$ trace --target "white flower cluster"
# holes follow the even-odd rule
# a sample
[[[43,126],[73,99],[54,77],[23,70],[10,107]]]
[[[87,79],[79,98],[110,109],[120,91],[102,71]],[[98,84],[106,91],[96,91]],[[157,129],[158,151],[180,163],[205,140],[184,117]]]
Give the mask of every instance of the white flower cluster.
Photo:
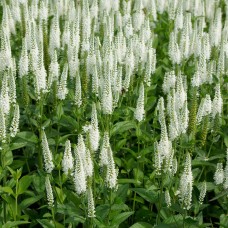
[[[43,155],[44,159],[44,166],[45,170],[47,173],[51,173],[54,168],[53,160],[51,151],[50,151],[47,139],[46,134],[44,130],[42,130],[41,134],[42,140],[41,144],[42,144]]]
[[[167,207],[170,207],[171,205],[171,198],[169,192],[169,191],[170,190],[166,189],[165,194],[165,200]]]
[[[144,86],[142,82],[139,88],[139,96],[137,101],[137,105],[134,115],[136,120],[137,119],[140,123],[143,120],[145,112],[144,107]]]
[[[78,138],[78,142],[77,147],[74,148],[75,160],[75,164],[74,179],[75,189],[78,194],[80,194],[85,193],[87,188],[86,173],[85,159],[86,149],[84,142],[83,136],[79,134]]]
[[[52,189],[50,181],[49,176],[46,176],[45,180],[45,184],[47,197],[48,205],[49,207],[53,207],[54,203],[54,198]]]
[[[10,135],[11,137],[15,137],[19,129],[19,122],[20,114],[19,105],[15,105],[14,115],[12,121],[10,129]]]
[[[185,78],[180,74],[179,74],[176,80],[176,84],[175,89],[170,90],[168,94],[168,97],[167,110],[170,121],[169,122],[169,137],[171,141],[175,140],[178,137],[186,132],[188,125],[188,115],[189,113],[187,105],[187,94],[186,90],[184,86],[183,80],[185,80]]]
[[[170,20],[174,20],[174,29],[170,34],[169,45],[169,49],[168,53],[173,65],[177,64],[181,64],[192,56],[196,57],[196,71],[192,78],[192,86],[198,87],[206,83],[213,83],[212,76],[213,74],[218,76],[226,73],[226,53],[228,40],[227,39],[227,22],[223,28],[222,23],[222,11],[218,4],[219,2],[215,0],[209,1],[198,1],[196,2],[188,0],[189,1],[170,1],[167,9]],[[211,51],[213,47],[219,48],[219,56],[217,66],[214,64],[214,60],[211,60]],[[209,31],[205,32],[206,21],[210,21],[209,26]],[[195,23],[192,23],[192,16],[197,16]]]
[[[90,144],[92,151],[97,151],[99,147],[100,134],[99,133],[98,123],[97,114],[96,105],[94,102],[92,106],[91,121],[91,126],[89,130],[89,136]]]
[[[170,33],[168,49],[168,55],[172,65],[171,70],[165,73],[162,88],[167,100],[166,113],[164,112],[165,106],[159,108],[159,121],[161,125],[161,139],[159,143],[155,143],[155,166],[158,171],[163,169],[164,153],[171,155],[174,162],[174,156],[171,152],[172,142],[177,139],[186,132],[189,124],[189,115],[191,111],[188,106],[187,87],[191,93],[194,88],[197,94],[201,95],[204,85],[214,83],[214,76],[218,81],[216,85],[214,99],[212,100],[212,94],[206,94],[202,92],[202,97],[198,106],[197,97],[195,102],[196,114],[196,124],[199,125],[205,120],[212,121],[217,117],[221,117],[223,104],[221,92],[221,87],[223,80],[222,76],[227,72],[226,62],[227,60],[227,46],[228,41],[227,34],[227,22],[223,27],[222,20],[222,9],[220,8],[219,1],[214,0],[210,1],[181,1],[175,0],[162,4],[162,11],[167,11],[169,20],[173,22],[174,27]],[[191,204],[192,186],[193,178],[191,172],[191,160],[189,155],[187,155],[185,170],[181,177],[180,184],[180,198],[185,208],[189,209]],[[226,189],[225,173],[223,170],[222,164],[218,163],[217,169],[214,177],[216,184],[223,184]],[[187,86],[188,84],[187,76],[182,76],[181,71],[185,66],[188,61],[195,66],[194,73],[190,77],[191,87]],[[200,202],[203,202],[206,192],[206,182],[202,184],[200,196]],[[218,58],[214,59],[212,50],[217,49]],[[158,106],[164,102],[164,97],[159,99]],[[161,150],[162,145],[168,145],[169,141],[171,146],[165,146],[166,150]],[[211,125],[209,124],[204,126],[207,130]],[[173,166],[176,164],[170,160],[169,163]],[[166,117],[167,115],[168,125],[166,125]],[[205,29],[208,24],[210,29]],[[192,16],[195,19],[193,24]],[[168,126],[168,135],[166,126]]]
[[[214,175],[214,180],[216,185],[222,184],[224,180],[224,175],[223,164],[221,163],[217,163],[216,171]]]
[[[68,172],[72,171],[74,163],[73,162],[73,158],[71,150],[71,145],[70,140],[67,140],[65,143],[65,149],[62,162],[62,168],[64,173],[67,174],[68,174]]]
[[[223,185],[224,189],[228,189],[228,147],[226,150],[226,165],[224,171],[224,181]]]
[[[228,149],[227,147],[226,154],[226,164],[224,170],[223,168],[223,164],[221,163],[217,163],[216,172],[215,170],[214,176],[214,180],[216,185],[224,184],[223,185],[224,189],[227,189],[228,187]]]
[[[168,56],[172,65],[165,74],[162,89],[167,99],[161,97],[158,102],[159,122],[161,126],[161,134],[160,141],[154,143],[155,153],[155,168],[159,174],[164,165],[164,172],[170,172],[173,176],[177,170],[177,161],[172,143],[187,131],[189,123],[189,112],[187,90],[189,80],[192,88],[198,91],[206,84],[213,84],[215,76],[217,81],[213,101],[210,94],[204,94],[199,105],[196,118],[199,126],[207,116],[215,118],[222,116],[223,101],[221,93],[223,77],[227,72],[228,40],[228,20],[223,24],[223,16],[219,1],[215,0],[175,0],[171,1],[157,0],[124,1],[116,0],[91,0],[75,1],[71,0],[57,1],[42,0],[38,1],[16,0],[1,1],[3,11],[0,36],[0,74],[2,75],[0,93],[0,139],[3,143],[9,135],[14,138],[19,130],[20,109],[17,103],[16,84],[17,68],[19,78],[24,84],[23,91],[28,84],[34,89],[36,101],[41,99],[42,95],[47,93],[54,94],[54,98],[64,101],[68,96],[73,99],[73,104],[77,109],[81,108],[89,96],[101,101],[101,113],[107,117],[113,113],[120,99],[128,94],[135,79],[141,82],[134,117],[138,122],[142,121],[145,115],[145,91],[151,84],[152,76],[156,71],[156,50],[153,45],[158,38],[154,32],[154,28],[159,14],[167,12],[173,28],[169,35]],[[86,132],[88,137],[84,139],[83,135],[78,135],[78,143],[72,156],[70,140],[66,141],[62,165],[63,172],[67,174],[72,172],[76,193],[81,194],[88,193],[89,218],[95,216],[95,208],[90,180],[93,175],[93,154],[99,149],[100,137],[97,109],[99,102],[92,104],[91,122]],[[110,143],[109,134],[105,130],[99,156],[99,163],[106,173],[106,185],[113,190],[117,185],[117,172]],[[191,205],[193,176],[191,170],[191,157],[187,153],[185,167],[180,182],[180,200],[188,210]],[[41,131],[41,136],[45,171],[50,174],[55,167],[45,132]],[[224,188],[228,188],[228,161],[224,171],[221,163],[218,163],[214,178],[217,184],[223,184]],[[19,27],[23,38],[20,56],[18,63],[10,44],[12,36],[16,34]],[[196,67],[189,79],[182,74],[186,63]],[[49,205],[54,204],[49,177],[45,179],[48,195]],[[200,202],[204,198],[206,190],[206,184],[201,189]],[[167,206],[171,204],[168,189],[165,194]],[[7,120],[12,116],[12,123],[9,129]],[[219,56],[216,61],[213,56],[214,52]],[[68,90],[74,88],[73,96]],[[10,110],[15,110],[11,116]]]
[[[0,140],[4,143],[7,137],[15,137],[18,131],[19,131],[19,127],[20,111],[19,106],[16,101],[16,85],[15,83],[16,73],[13,68],[14,66],[15,68],[15,59],[12,60],[13,67],[5,70],[3,73],[1,82],[0,97]],[[8,121],[10,120],[11,122]]]
[[[205,180],[201,185],[200,189],[199,202],[201,204],[202,204],[206,195],[207,188],[207,184]]]
[[[212,102],[212,116],[214,119],[216,115],[221,116],[222,112],[223,102],[223,100],[221,96],[220,88],[220,84],[217,84],[215,88],[215,94],[214,98]]]
[[[207,94],[205,98],[202,99],[198,110],[197,117],[197,124],[200,124],[202,120],[202,118],[211,114],[212,108],[212,104],[211,100],[210,95]]]
[[[155,0],[151,2],[134,3],[123,1],[90,1],[86,0],[78,4],[70,0],[54,2],[52,1],[33,1],[31,4],[26,1],[14,1],[10,0],[8,5],[3,3],[3,16],[1,38],[2,43],[0,53],[0,71],[4,70],[8,67],[15,68],[11,51],[10,40],[11,35],[16,33],[15,24],[20,22],[24,35],[20,58],[18,65],[20,78],[24,77],[28,78],[29,73],[33,74],[34,78],[31,78],[38,99],[51,88],[53,82],[57,81],[58,87],[57,97],[62,100],[66,99],[67,91],[67,77],[69,69],[70,80],[75,80],[76,87],[75,92],[75,103],[79,108],[81,104],[82,81],[92,82],[92,92],[98,96],[102,102],[102,110],[104,114],[111,114],[121,94],[122,89],[128,90],[134,74],[143,71],[145,84],[149,86],[151,81],[151,77],[156,68],[156,50],[150,46],[154,39],[154,35],[151,29],[150,14],[146,14],[143,9],[147,8],[151,13],[155,22],[157,19],[157,12],[156,8],[158,4]],[[59,67],[58,60],[61,51],[66,51],[67,60],[61,76],[59,79]],[[164,3],[157,11],[163,12],[167,4]],[[62,30],[60,27],[60,21],[63,16],[65,17]],[[53,16],[49,27],[48,24],[48,17]],[[81,71],[81,66],[83,66],[85,74],[79,74]],[[119,12],[120,4],[124,10]],[[99,35],[102,27],[103,37]],[[124,69],[124,74],[120,75],[121,70]],[[23,8],[23,14],[20,13]]]
[[[179,191],[180,193],[179,198],[180,196],[180,201],[185,209],[189,210],[191,206],[192,197],[193,181],[193,176],[191,168],[191,158],[189,152],[186,156],[185,166],[184,167],[184,171],[181,176],[180,181]]]
[[[161,126],[161,137],[159,142],[155,142],[155,167],[158,173],[160,173],[161,168],[162,164],[165,164],[165,167],[168,169],[164,171],[171,171],[172,169],[173,153],[172,144],[168,137],[167,129],[166,125],[165,114],[164,99],[161,97],[159,100],[158,104],[159,116],[159,122]]]
[[[92,189],[90,186],[87,191],[88,197],[87,195],[88,199],[88,217],[92,217],[90,218],[96,217],[95,212],[95,208],[93,194]]]
[[[114,189],[117,187],[117,177],[118,173],[115,167],[114,158],[113,159],[113,154],[109,140],[109,136],[108,132],[105,132],[104,134],[102,148],[101,146],[100,159],[100,166],[103,167],[107,167],[106,180],[105,178],[106,183],[109,188]]]

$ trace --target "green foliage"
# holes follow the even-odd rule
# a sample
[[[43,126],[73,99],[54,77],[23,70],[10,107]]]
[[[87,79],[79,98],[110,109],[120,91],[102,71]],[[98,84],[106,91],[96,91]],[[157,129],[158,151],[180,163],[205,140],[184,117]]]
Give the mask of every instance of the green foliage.
[[[68,79],[67,83],[68,93],[65,100],[56,99],[59,85],[56,81],[47,93],[42,91],[38,100],[35,88],[34,73],[30,72],[22,78],[16,71],[17,102],[20,107],[20,116],[19,131],[13,139],[10,135],[9,128],[12,117],[14,104],[11,104],[9,115],[6,119],[6,139],[0,141],[0,228],[28,227],[59,228],[65,227],[134,228],[219,227],[228,227],[228,189],[224,187],[222,183],[215,185],[214,179],[217,163],[228,164],[226,153],[228,146],[228,116],[227,75],[213,75],[212,84],[204,83],[199,90],[192,86],[191,80],[195,72],[199,57],[191,56],[179,64],[173,64],[168,53],[170,34],[174,28],[174,21],[170,20],[167,12],[157,14],[157,21],[153,20],[153,15],[144,9],[150,24],[153,37],[151,46],[156,49],[157,67],[151,78],[151,86],[145,86],[145,96],[144,103],[145,115],[143,121],[138,122],[134,117],[140,83],[145,79],[144,71],[140,71],[140,63],[132,76],[128,91],[122,89],[119,101],[113,111],[112,115],[104,115],[101,108],[102,100],[92,92],[91,75],[87,73],[87,51],[79,54],[79,73],[82,80],[82,104],[79,108],[74,104],[75,84],[75,78]],[[172,142],[174,155],[177,160],[177,169],[175,174],[167,170],[167,164],[163,163],[159,174],[156,165],[156,142],[161,141],[161,125],[157,106],[160,96],[167,102],[169,95],[164,95],[162,88],[165,73],[173,70],[177,75],[180,71],[186,76],[189,116],[187,133],[182,134]],[[88,193],[76,194],[74,180],[74,170],[63,172],[62,164],[66,141],[70,139],[73,148],[77,148],[78,136],[83,135],[87,149],[91,147],[86,128],[91,120],[92,103],[96,104],[101,139],[98,152],[90,153],[94,168],[94,175],[86,177],[87,185],[92,188],[95,207],[95,217],[88,217],[89,198]],[[197,126],[197,112],[200,104],[200,100],[208,94],[214,97],[214,88],[219,82],[224,103],[222,115],[213,119],[208,115]],[[99,158],[102,145],[104,132],[108,132],[115,165],[118,170],[118,183],[116,188],[110,189],[105,181],[106,175],[110,173],[106,166],[101,167]],[[187,154],[190,154],[193,179],[192,197],[190,209],[186,209],[180,199],[179,189],[181,176],[186,169],[185,162]],[[15,24],[15,34],[11,34],[10,45],[17,65],[20,59],[22,40],[27,28],[23,20]],[[50,55],[49,50],[49,31],[54,15],[47,18],[47,24],[41,20],[41,29],[43,33],[44,67],[49,78]],[[44,146],[42,142],[42,134],[45,130],[48,146],[52,155],[52,161],[55,167],[51,173],[45,172]],[[67,60],[67,46],[57,50],[60,73]],[[49,205],[49,198],[45,180],[49,178],[53,195],[53,205]],[[205,181],[207,186],[206,196],[202,203],[199,200],[202,185]],[[105,23],[101,22],[98,36],[102,44],[104,40]],[[218,62],[220,47],[213,47],[211,59]],[[59,16],[61,33],[63,33],[66,15]],[[0,4],[0,23],[3,19],[3,5],[13,1],[6,1]],[[1,96],[4,73],[9,70],[0,71],[0,79]],[[225,1],[217,1],[224,15],[225,13]],[[166,192],[170,194],[171,204],[167,205]],[[165,113],[167,125],[171,122],[166,109]],[[203,30],[207,31],[210,22],[206,20]],[[25,9],[20,4],[20,13],[22,17]],[[74,167],[77,159],[75,151],[73,155]],[[193,15],[192,22],[198,23],[197,18]],[[228,171],[226,167],[224,175],[228,178]],[[124,5],[125,0],[120,0],[120,6]],[[39,9],[41,4],[46,1],[39,1]],[[30,7],[33,1],[28,1]],[[3,41],[1,36],[1,46]]]

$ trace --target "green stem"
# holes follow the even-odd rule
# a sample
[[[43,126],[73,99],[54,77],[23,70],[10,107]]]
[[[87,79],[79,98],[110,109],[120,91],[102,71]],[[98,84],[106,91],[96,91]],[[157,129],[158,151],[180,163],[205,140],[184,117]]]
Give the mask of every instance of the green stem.
[[[83,228],[87,228],[89,224],[88,218],[87,209],[85,201],[85,197],[82,203],[85,215],[86,221],[85,219],[85,223],[83,223]]]
[[[7,221],[6,216],[6,203],[7,202],[3,201],[3,213],[4,223],[8,222]],[[3,186],[6,186],[6,175],[4,175],[3,180]]]
[[[41,171],[43,167],[42,149],[41,142],[42,144],[41,139],[42,136],[41,135],[41,130],[39,131],[39,135],[40,141],[38,147],[38,167]]]
[[[59,185],[62,193],[63,190],[62,187],[62,180],[61,175],[61,171],[60,168],[58,174],[59,172]],[[61,203],[63,203],[62,200]]]
[[[107,220],[110,220],[111,206],[112,208],[112,190],[110,190],[109,201],[110,201],[110,205],[108,218],[110,219]]]
[[[158,225],[160,221],[160,214],[162,203],[162,198],[163,186],[163,182],[161,178],[160,185],[159,183],[160,187],[159,201],[158,204],[158,216],[157,214],[156,224]]]
[[[42,135],[42,131],[43,115],[43,105],[45,98],[43,94],[42,93],[39,101],[39,135],[40,141],[38,151],[38,162],[39,162],[38,166],[41,171],[43,167],[42,149],[42,148],[40,144],[41,144]]]
[[[136,199],[136,192],[134,192],[133,206],[133,211],[135,211]],[[132,220],[132,222],[133,222],[133,221]]]
[[[138,133],[140,128],[140,124],[138,121],[137,126],[136,134],[137,136],[137,145],[138,149],[137,156],[139,156],[140,150],[140,144],[139,135]],[[133,207],[133,211],[135,211],[136,203],[136,192],[134,192]],[[138,181],[138,177],[139,163],[137,162],[136,178],[137,182]],[[132,224],[134,221],[134,216],[132,216]]]
[[[92,216],[90,219],[90,227],[93,228],[94,226],[94,218]]]
[[[197,180],[198,183],[205,169],[205,166],[203,166],[202,170]],[[209,158],[210,153],[214,142],[213,143],[213,140],[211,144],[206,158]]]
[[[183,221],[183,228],[185,228],[185,222],[186,214],[186,210],[184,210]]]
[[[43,99],[42,99],[43,97],[41,93],[41,97],[39,101],[39,112],[40,110],[39,114],[38,119],[39,117],[39,137],[40,139],[38,151],[38,165],[39,169],[41,169],[42,171],[43,166],[42,151],[42,145],[41,147],[42,139],[42,124],[43,108]]]
[[[59,139],[60,127],[58,122],[57,130],[57,134],[56,145],[55,152],[57,155],[59,143]]]
[[[23,151],[25,155],[26,161],[26,165],[28,172],[29,173],[30,173],[30,169],[28,161],[28,155],[27,150],[26,152],[23,148]]]
[[[54,207],[51,208],[52,214],[52,218],[54,223],[54,227],[56,228],[56,223],[55,218]]]
[[[14,220],[17,221],[17,217],[18,205],[18,178],[16,181],[16,188],[15,201],[15,211]]]
[[[3,187],[7,186],[6,185],[7,179],[7,170],[5,168],[4,155],[5,157],[5,151],[3,148],[2,152],[1,150],[1,163],[2,169],[6,171],[5,175],[3,177]],[[6,203],[4,199],[3,202],[3,220],[5,224],[7,222],[6,213],[7,215],[6,208]],[[4,146],[4,145],[1,146],[4,148]]]

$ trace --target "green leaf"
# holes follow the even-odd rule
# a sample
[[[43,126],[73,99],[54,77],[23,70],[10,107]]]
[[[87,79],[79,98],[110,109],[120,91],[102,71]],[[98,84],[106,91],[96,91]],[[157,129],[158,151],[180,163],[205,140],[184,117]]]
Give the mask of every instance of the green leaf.
[[[38,128],[39,126],[38,122],[34,119],[31,118],[30,121],[32,124]]]
[[[27,131],[22,131],[24,132],[19,132],[17,135],[17,137],[22,139],[26,141],[26,142],[35,143],[35,144],[38,143],[38,138],[33,132]]]
[[[19,168],[23,167],[26,161],[22,160],[14,160],[12,164],[9,166],[14,170],[15,170]]]
[[[13,150],[19,149],[25,147],[27,144],[28,143],[23,141],[21,142],[17,142],[13,143],[10,145],[10,149]]]
[[[111,131],[110,137],[111,136],[117,134],[119,134],[134,128],[136,127],[135,122],[131,121],[121,121],[123,122],[119,122],[115,124]]]
[[[209,157],[208,161],[212,161],[213,160],[225,158],[227,156],[224,154],[220,154],[218,155],[217,155]]]
[[[154,227],[150,224],[145,222],[138,222],[136,223],[129,228],[152,228]]]
[[[167,224],[173,224],[181,221],[182,223],[183,219],[183,216],[180,214],[176,214],[178,215],[174,215],[170,217],[169,217],[166,219],[165,219],[164,223]]]
[[[102,205],[98,205],[100,206],[96,207],[96,216],[102,219],[103,220],[105,219],[109,212],[110,206],[109,204],[104,204]]]
[[[220,217],[220,227],[224,227],[224,228],[228,227],[228,216],[224,214],[223,213]]]
[[[150,146],[146,148],[141,150],[140,152],[140,156],[145,156],[147,154],[152,153],[153,150],[154,152],[154,146]]]
[[[53,146],[56,145],[56,141],[52,138],[48,138],[48,144],[49,146]]]
[[[147,101],[145,106],[145,110],[147,111],[151,110],[156,103],[157,99],[155,96],[150,96],[152,97],[149,97]]]
[[[155,203],[157,201],[158,197],[157,193],[156,193],[153,191],[147,190],[143,188],[132,188],[134,189],[130,189],[140,195],[142,198],[151,203]]]
[[[57,107],[57,116],[59,120],[60,120],[62,116],[64,113],[62,105],[62,103],[59,103]]]
[[[137,196],[134,198],[135,202],[137,202],[143,204],[145,203],[143,198],[139,196]]]
[[[121,203],[118,202],[118,204],[114,204],[111,206],[111,210],[114,211],[121,211],[119,212],[124,211],[129,211],[129,207],[125,204]]]
[[[2,228],[14,228],[19,225],[27,224],[31,223],[27,221],[8,221],[7,223],[2,226]]]
[[[170,210],[171,210],[176,213],[177,212],[181,214],[183,214],[185,211],[180,205],[179,203],[176,203],[171,205]]]
[[[144,177],[144,173],[141,169],[137,168],[134,168],[133,171],[133,175],[135,180],[140,180],[138,181],[142,182]]]
[[[122,184],[124,185],[119,185],[117,192],[117,196],[122,199],[122,200],[124,203],[127,197],[127,193],[129,188],[129,184]]]
[[[38,223],[44,228],[55,228],[55,225],[48,220],[46,219],[37,219]]]
[[[177,228],[175,226],[171,226],[169,223],[169,225],[165,224],[162,224],[162,223],[154,227],[157,228],[175,228],[173,227]]]
[[[211,163],[211,162],[200,160],[193,160],[192,162],[192,166],[208,166],[215,167],[216,169],[216,164]]]
[[[70,116],[63,115],[61,118],[60,122],[60,126],[61,125],[65,127],[70,129],[71,131],[76,129],[78,125],[77,121],[73,118]]]
[[[135,213],[133,212],[124,212],[118,215],[112,220],[111,225],[113,226],[117,226],[123,222],[129,217],[133,214]]]
[[[226,189],[220,193],[215,197],[208,201],[211,201],[209,202],[214,201],[228,194],[228,189]]]
[[[61,136],[59,139],[59,143],[65,143],[66,140],[70,137],[74,135],[77,135],[75,134],[66,134],[68,135]]]
[[[64,226],[56,221],[53,223],[55,224],[55,228],[64,228]]]
[[[97,227],[102,228],[106,228],[108,227],[96,218],[94,220],[95,225],[97,225]]]
[[[49,126],[51,122],[51,120],[49,119],[47,120],[42,124],[42,128],[45,128]]]
[[[32,181],[32,177],[30,176],[23,176],[19,181],[18,191],[18,195],[23,194],[27,189],[30,185]]]
[[[31,205],[37,202],[38,201],[43,197],[44,197],[44,194],[42,194],[40,195],[28,198],[22,201],[20,205],[20,208],[23,210],[27,208]]]
[[[36,191],[41,194],[45,191],[45,184],[44,186],[45,180],[45,176],[40,173],[41,174],[34,174],[32,177],[33,186],[34,186]]]
[[[80,198],[72,191],[68,191],[66,190],[64,191],[67,196],[67,197],[70,201],[71,202],[77,207],[80,203]]]
[[[225,136],[224,141],[224,142],[227,148],[228,146],[228,136]]]
[[[12,164],[13,160],[13,155],[11,150],[7,150],[4,155],[3,162],[4,160],[4,166],[8,166]]]
[[[20,179],[22,172],[22,167],[19,169],[17,169],[16,174],[16,180]]]
[[[59,200],[60,200],[61,203],[63,203],[66,197],[66,196],[62,190],[60,188],[56,187],[55,188],[56,192]]]
[[[122,150],[126,151],[132,155],[132,158],[133,156],[136,160],[138,156],[138,154],[136,152],[126,147],[122,148]]]
[[[118,183],[121,184],[140,184],[142,183],[138,180],[132,179],[118,179]]]
[[[188,224],[192,227],[193,226],[194,227],[198,227],[198,222],[192,218],[190,217],[187,218],[183,221],[187,224]]]
[[[69,216],[66,220],[66,223],[82,223],[83,224],[86,220],[87,219],[83,217],[78,215],[79,214],[75,214],[78,212],[74,212],[74,213],[69,214]]]
[[[7,168],[10,172],[14,179],[15,181],[17,179],[17,175],[16,171],[14,171],[11,167],[7,167]]]
[[[3,191],[3,192],[8,193],[14,195],[14,193],[12,189],[13,188],[11,188],[7,186],[5,187],[0,187],[0,192]]]

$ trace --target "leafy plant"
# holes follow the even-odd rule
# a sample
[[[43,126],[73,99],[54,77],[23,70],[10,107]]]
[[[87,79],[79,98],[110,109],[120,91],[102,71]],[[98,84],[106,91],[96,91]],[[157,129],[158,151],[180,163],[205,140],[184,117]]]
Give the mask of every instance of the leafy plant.
[[[42,227],[46,228],[77,227],[129,227],[133,228],[166,227],[228,227],[227,212],[228,163],[227,48],[227,1],[209,0],[194,1],[136,0],[94,1],[4,0],[0,3],[0,148],[0,227]]]

